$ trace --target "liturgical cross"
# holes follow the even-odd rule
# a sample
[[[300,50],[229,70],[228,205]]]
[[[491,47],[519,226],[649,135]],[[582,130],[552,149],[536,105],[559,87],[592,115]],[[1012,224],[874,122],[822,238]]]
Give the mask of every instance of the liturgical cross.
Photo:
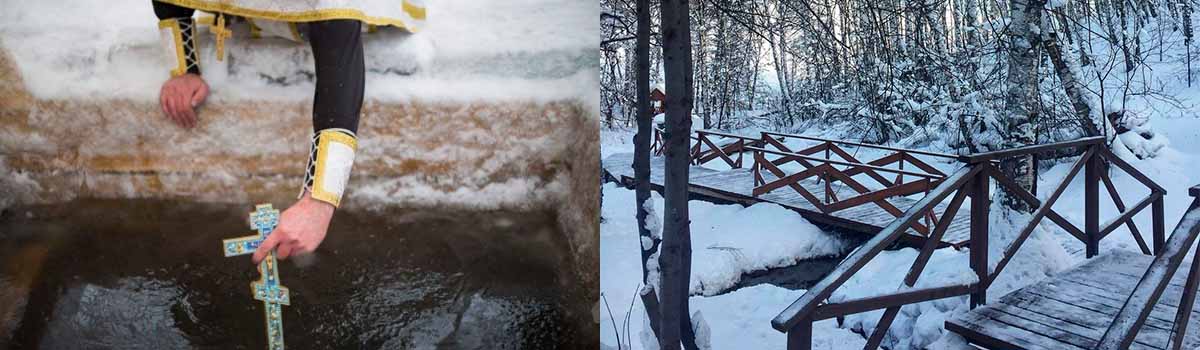
[[[268,344],[268,348],[272,350],[284,350],[283,331],[281,313],[281,305],[290,305],[288,288],[280,285],[275,254],[273,250],[257,267],[261,278],[250,285],[253,298],[264,302]],[[274,209],[271,204],[261,204],[256,206],[256,210],[250,214],[250,226],[259,233],[254,235],[223,240],[224,255],[228,257],[248,254],[252,254],[277,226],[279,211]]]

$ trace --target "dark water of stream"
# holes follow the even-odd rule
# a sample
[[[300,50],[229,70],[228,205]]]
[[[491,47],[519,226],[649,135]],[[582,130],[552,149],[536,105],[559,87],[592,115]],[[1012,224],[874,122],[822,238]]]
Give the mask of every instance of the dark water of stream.
[[[567,277],[572,258],[550,212],[501,212],[410,211],[390,210],[375,212],[338,211],[323,245],[307,259],[290,259],[280,264],[281,283],[291,290],[291,306],[283,306],[284,337],[289,349],[503,349],[594,348],[599,338],[590,313],[590,302]],[[265,349],[263,304],[251,298],[249,283],[259,277],[249,256],[223,258],[220,240],[251,234],[246,218],[254,205],[230,205],[158,200],[79,200],[65,204],[12,208],[0,215],[0,349]]]

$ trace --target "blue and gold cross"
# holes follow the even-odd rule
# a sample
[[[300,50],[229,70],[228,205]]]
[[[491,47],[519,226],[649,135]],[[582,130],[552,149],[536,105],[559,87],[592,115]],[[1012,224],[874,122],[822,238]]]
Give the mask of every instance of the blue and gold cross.
[[[263,301],[265,308],[265,313],[269,350],[280,350],[284,349],[281,305],[290,305],[288,288],[280,285],[275,254],[273,250],[258,266],[260,279],[251,283],[251,292],[254,299]],[[254,235],[223,240],[224,256],[229,257],[254,253],[257,248],[270,234],[275,228],[278,222],[279,211],[274,209],[271,204],[261,204],[256,206],[256,210],[250,213],[250,226],[259,233]]]

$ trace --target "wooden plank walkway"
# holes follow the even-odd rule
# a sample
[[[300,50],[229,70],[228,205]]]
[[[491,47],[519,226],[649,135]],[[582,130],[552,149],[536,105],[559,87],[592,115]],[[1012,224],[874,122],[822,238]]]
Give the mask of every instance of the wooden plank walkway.
[[[1094,258],[1079,266],[1017,291],[967,313],[946,321],[945,328],[961,335],[973,344],[995,349],[1090,349],[1094,348],[1152,261],[1152,256],[1126,251],[1113,251]],[[1187,274],[1186,263],[1175,275],[1132,344],[1130,349],[1164,349],[1172,331],[1176,310]],[[1188,332],[1183,349],[1200,349],[1200,332]],[[1194,310],[1187,330],[1200,329],[1200,311]]]
[[[777,204],[797,212],[810,221],[837,227],[862,234],[874,235],[896,218],[872,202],[829,214],[823,213],[794,190],[785,187],[757,197],[751,196],[754,185],[751,170],[746,168],[720,171],[698,166],[691,166],[689,173],[689,191],[698,198],[749,205],[761,202],[768,202]],[[606,179],[628,186],[633,185],[632,153],[618,153],[606,157],[602,163]],[[969,245],[969,210],[959,210],[942,240],[942,245],[960,247]],[[650,182],[654,189],[661,190],[664,177],[664,157],[652,157]],[[910,229],[902,239],[906,245],[919,246],[925,241],[925,236]],[[902,197],[892,197],[887,200],[904,212],[918,200]],[[802,185],[815,195],[822,196],[824,189],[822,185],[814,181],[807,181]],[[839,192],[843,198],[857,193],[846,187]],[[771,173],[763,172],[763,176],[768,182],[776,179]],[[934,209],[939,215],[945,210],[946,202]],[[748,154],[743,162],[748,166],[754,162]],[[839,185],[834,185],[834,191],[838,192]]]

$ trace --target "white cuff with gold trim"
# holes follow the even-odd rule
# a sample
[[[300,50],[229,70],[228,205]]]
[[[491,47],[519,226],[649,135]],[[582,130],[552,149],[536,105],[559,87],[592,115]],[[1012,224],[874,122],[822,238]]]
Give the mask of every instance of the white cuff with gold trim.
[[[161,41],[164,46],[165,55],[173,67],[170,73],[172,77],[186,74],[193,67],[198,67],[197,51],[194,43],[196,38],[194,21],[189,17],[160,20],[158,26],[160,30]]]
[[[326,202],[338,208],[350,175],[357,147],[356,137],[354,133],[345,129],[336,128],[322,130],[314,134],[308,169],[301,197],[306,190],[310,193],[312,198]]]

